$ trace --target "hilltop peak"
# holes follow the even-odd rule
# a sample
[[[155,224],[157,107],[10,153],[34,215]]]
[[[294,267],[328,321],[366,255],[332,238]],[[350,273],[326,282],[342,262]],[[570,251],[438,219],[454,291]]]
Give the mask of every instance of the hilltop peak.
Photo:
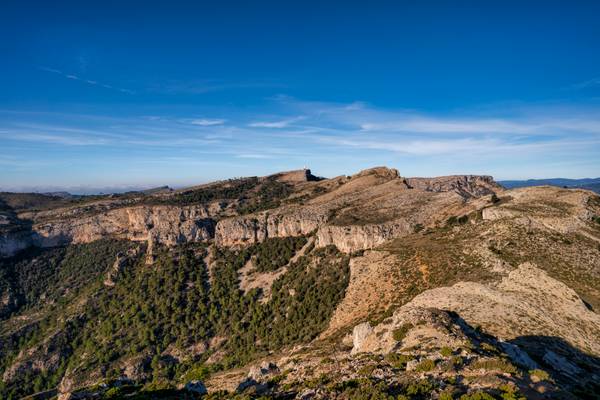
[[[276,180],[282,182],[302,182],[317,181],[322,179],[312,174],[310,169],[305,168],[303,169],[295,170],[280,172],[271,176],[275,177]]]

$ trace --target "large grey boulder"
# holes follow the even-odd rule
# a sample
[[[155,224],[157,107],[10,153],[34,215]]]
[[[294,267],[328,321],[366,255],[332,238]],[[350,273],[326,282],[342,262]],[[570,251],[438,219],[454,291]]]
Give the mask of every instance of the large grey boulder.
[[[352,354],[358,353],[362,351],[361,349],[362,345],[367,337],[372,333],[373,329],[369,322],[365,322],[358,325],[354,327],[353,332],[353,343]]]

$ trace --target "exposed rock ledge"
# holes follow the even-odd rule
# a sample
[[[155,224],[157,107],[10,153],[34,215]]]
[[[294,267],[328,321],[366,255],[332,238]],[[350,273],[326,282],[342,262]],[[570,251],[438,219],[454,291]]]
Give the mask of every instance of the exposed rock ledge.
[[[336,245],[341,251],[348,252],[373,248],[391,239],[411,233],[416,225],[426,224],[437,211],[454,203],[501,189],[490,177],[468,176],[456,176],[433,178],[402,178],[403,185],[395,185],[401,178],[397,170],[379,167],[363,171],[336,185],[326,193],[303,204],[290,204],[277,209],[250,215],[222,219],[217,224],[214,219],[215,209],[209,205],[180,206],[174,205],[155,205],[131,206],[107,210],[94,215],[74,214],[73,210],[59,209],[41,212],[28,217],[35,221],[39,217],[45,221],[0,234],[0,256],[10,256],[29,246],[49,247],[74,243],[85,243],[107,237],[114,237],[137,241],[147,241],[150,247],[156,244],[171,246],[181,243],[214,239],[218,246],[242,246],[262,241],[267,238],[306,235],[316,233],[316,246]],[[381,208],[386,210],[383,221],[366,220],[361,223],[339,224],[331,222],[331,215],[337,211],[346,216],[361,215],[374,216]],[[304,182],[318,179],[307,170],[282,173],[277,176],[279,180]],[[447,197],[442,192],[449,192]]]
[[[317,231],[317,242],[318,246],[334,245],[341,251],[349,253],[354,251],[370,249],[396,237],[400,237],[413,232],[413,226],[406,221],[398,220],[390,223],[380,224],[337,226],[330,225],[324,226]]]
[[[323,213],[313,213],[307,210],[299,209],[286,214],[280,213],[272,213],[266,212],[256,215],[241,217],[235,217],[219,221],[216,227],[215,234],[215,241],[218,246],[230,246],[250,244],[260,242],[270,237],[300,236],[308,234],[318,229],[321,225],[325,223],[327,216]]]
[[[295,214],[286,215],[265,213],[259,216],[230,218],[219,222],[216,227],[215,239],[217,246],[238,246],[261,242],[267,238],[306,235],[316,231],[316,245],[320,247],[334,244],[340,251],[350,252],[372,248],[396,237],[405,235],[413,231],[412,225],[405,221],[401,220],[380,224],[352,225],[343,226],[329,225],[325,224],[326,215],[309,214],[302,216]]]
[[[124,238],[134,241],[149,241],[170,246],[180,243],[211,239],[214,235],[214,222],[209,216],[208,212],[204,206],[138,206],[112,210],[108,212],[74,220],[69,219],[37,225],[33,226],[33,244],[42,247],[48,247],[73,243],[86,243],[109,236]]]

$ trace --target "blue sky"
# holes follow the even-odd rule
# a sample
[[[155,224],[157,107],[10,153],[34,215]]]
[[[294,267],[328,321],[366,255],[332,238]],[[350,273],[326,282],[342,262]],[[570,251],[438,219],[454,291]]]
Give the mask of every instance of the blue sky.
[[[235,176],[260,175],[307,166],[322,176],[349,174],[367,167],[384,164],[399,169],[404,176],[427,176],[461,173],[491,174],[499,179],[600,176],[600,1],[513,1],[231,2],[130,2],[4,1],[0,15],[0,190],[65,189],[79,191],[121,187],[179,186]]]

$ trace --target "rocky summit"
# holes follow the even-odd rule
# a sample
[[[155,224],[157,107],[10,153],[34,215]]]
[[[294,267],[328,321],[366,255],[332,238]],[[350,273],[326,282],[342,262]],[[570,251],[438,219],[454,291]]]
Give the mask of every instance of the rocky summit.
[[[346,176],[323,179],[305,169],[266,176],[238,178],[177,190],[158,190],[112,195],[81,196],[0,193],[0,399],[204,398],[209,399],[589,399],[600,398],[600,197],[590,190],[541,186],[506,189],[487,176],[405,177],[396,169],[377,167]]]

